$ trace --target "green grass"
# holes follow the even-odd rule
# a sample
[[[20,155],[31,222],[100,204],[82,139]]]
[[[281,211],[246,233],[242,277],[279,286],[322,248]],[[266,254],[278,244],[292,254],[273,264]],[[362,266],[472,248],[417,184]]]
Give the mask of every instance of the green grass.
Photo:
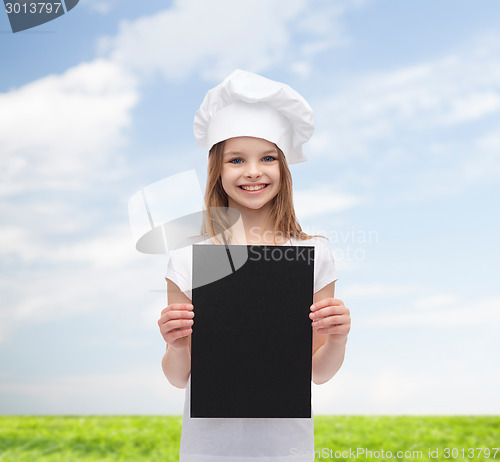
[[[177,461],[182,417],[141,416],[67,416],[13,417],[0,417],[0,462],[42,462],[110,461]]]
[[[350,449],[356,453],[358,448],[371,450],[374,454],[370,457],[359,457],[354,460],[383,460],[376,457],[375,451],[392,451],[392,460],[418,460],[422,461],[443,460],[485,460],[484,454],[478,457],[478,451],[475,451],[474,458],[467,458],[467,448],[500,447],[500,417],[492,416],[449,416],[443,417],[403,416],[319,416],[315,420],[315,451],[320,451],[324,448],[343,451]],[[422,451],[422,456],[396,457],[398,451]],[[444,448],[456,448],[460,451],[457,458],[445,457]],[[429,448],[434,451],[439,448],[439,455],[437,459],[429,457]],[[354,458],[333,458],[327,459],[317,457],[317,460],[351,460]],[[489,458],[500,461],[500,449],[494,459],[492,450]],[[466,457],[462,457],[461,448],[464,448]]]
[[[124,461],[171,462],[178,461],[178,455],[182,418],[178,416],[2,416],[0,420],[0,462],[33,462]],[[390,460],[377,455],[375,451],[392,451],[392,460],[417,460],[421,461],[444,460],[485,460],[484,454],[478,457],[476,450],[473,458],[463,458],[461,450],[456,458],[446,458],[444,448],[491,448],[500,446],[500,417],[491,416],[464,417],[377,416],[315,416],[315,442],[317,454],[316,460],[352,460],[353,458],[335,456],[336,451],[350,451],[358,455],[354,460]],[[396,452],[401,451],[422,451],[422,456],[396,458]],[[374,451],[370,458],[357,454],[358,448]],[[429,458],[428,449],[439,450],[439,458]],[[494,459],[491,451],[490,459],[500,461],[500,449]]]

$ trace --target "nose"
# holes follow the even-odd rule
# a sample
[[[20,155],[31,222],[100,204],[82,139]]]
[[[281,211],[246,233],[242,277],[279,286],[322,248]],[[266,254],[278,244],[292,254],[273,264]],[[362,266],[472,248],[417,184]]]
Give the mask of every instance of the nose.
[[[251,161],[253,162],[248,162],[246,166],[245,175],[246,178],[258,178],[263,175],[262,174],[262,170],[261,166],[259,162],[255,162]]]

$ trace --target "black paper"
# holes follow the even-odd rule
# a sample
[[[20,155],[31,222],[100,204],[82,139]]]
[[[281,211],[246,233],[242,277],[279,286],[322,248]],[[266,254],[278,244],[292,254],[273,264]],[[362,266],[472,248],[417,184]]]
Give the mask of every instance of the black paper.
[[[193,281],[192,298],[195,314],[192,336],[191,365],[191,417],[208,418],[264,417],[269,418],[298,418],[311,417],[312,328],[309,315],[313,297],[314,269],[314,246],[271,246],[193,245]],[[224,266],[228,275],[208,284],[203,283]],[[230,255],[240,255],[248,251],[248,258],[244,264],[235,266]]]

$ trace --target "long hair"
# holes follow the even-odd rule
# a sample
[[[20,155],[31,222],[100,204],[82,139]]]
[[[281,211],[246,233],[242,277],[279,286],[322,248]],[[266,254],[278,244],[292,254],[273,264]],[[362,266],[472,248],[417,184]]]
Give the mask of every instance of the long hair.
[[[202,233],[214,237],[220,234],[225,243],[226,238],[230,238],[229,230],[233,218],[228,210],[228,197],[222,185],[221,174],[223,165],[224,141],[220,141],[211,148],[208,159],[207,182],[205,197],[205,217],[202,228]],[[293,199],[292,177],[284,155],[280,148],[275,145],[277,149],[280,172],[280,185],[279,192],[271,201],[271,212],[268,222],[274,225],[274,243],[278,234],[288,240],[293,237],[302,241],[316,237],[328,238],[318,235],[309,235],[303,232],[295,214]]]

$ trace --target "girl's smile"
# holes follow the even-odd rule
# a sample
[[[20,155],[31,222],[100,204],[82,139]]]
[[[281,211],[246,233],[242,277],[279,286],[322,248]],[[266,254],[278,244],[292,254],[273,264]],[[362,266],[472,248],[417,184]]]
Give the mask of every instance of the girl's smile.
[[[257,184],[252,184],[240,185],[239,187],[243,189],[246,192],[250,194],[257,194],[263,192],[263,191],[268,185],[269,184],[261,183],[255,183]]]

